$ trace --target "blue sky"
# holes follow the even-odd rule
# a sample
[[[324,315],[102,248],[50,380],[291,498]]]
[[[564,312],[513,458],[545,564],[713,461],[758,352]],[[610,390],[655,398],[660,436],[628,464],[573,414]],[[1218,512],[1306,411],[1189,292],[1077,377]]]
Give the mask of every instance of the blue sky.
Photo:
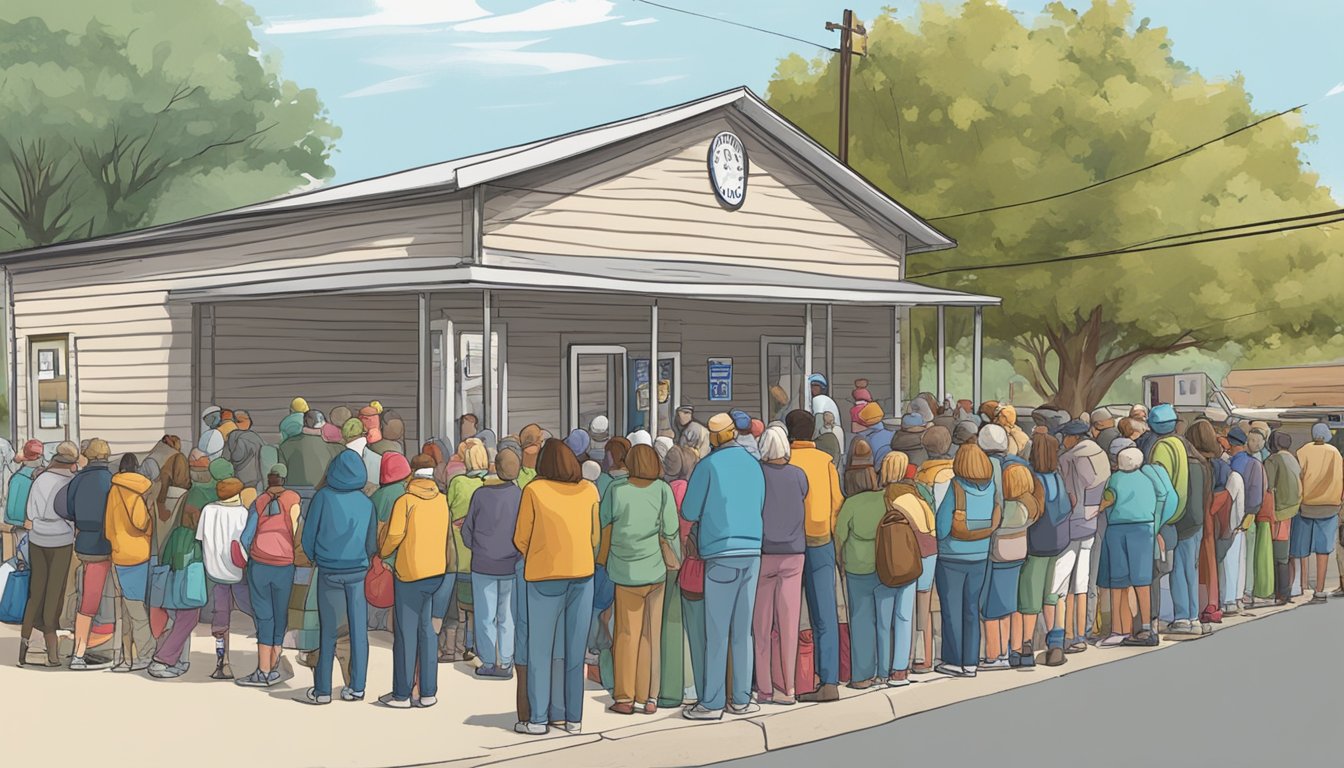
[[[251,0],[263,22],[258,34],[267,50],[281,53],[285,76],[318,90],[343,133],[334,162],[337,182],[347,182],[540,138],[659,108],[743,84],[762,94],[777,60],[795,51],[810,57],[821,52],[806,45],[627,0],[281,0]],[[1344,94],[1321,98],[1344,79],[1338,41],[1344,29],[1344,2],[1331,0],[1134,0],[1136,16],[1169,28],[1177,56],[1212,78],[1244,73],[1257,108],[1270,112],[1313,101],[1306,118],[1317,127],[1318,143],[1307,148],[1307,160],[1335,190],[1344,189]],[[824,21],[839,20],[844,0],[659,0],[665,4],[767,28],[823,44],[834,44],[838,35],[824,31]],[[849,0],[860,19],[871,19],[893,0]],[[1004,0],[1030,22],[1046,0]],[[903,1],[897,9],[907,13],[917,4]]]

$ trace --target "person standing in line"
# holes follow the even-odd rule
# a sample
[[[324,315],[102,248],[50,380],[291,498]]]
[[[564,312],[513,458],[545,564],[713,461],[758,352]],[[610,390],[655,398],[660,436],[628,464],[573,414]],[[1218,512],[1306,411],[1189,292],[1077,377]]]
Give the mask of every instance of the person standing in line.
[[[69,664],[72,670],[86,670],[107,668],[114,662],[109,658],[92,654],[86,655],[94,618],[97,613],[111,569],[111,546],[105,535],[105,523],[108,497],[112,486],[112,473],[109,468],[110,446],[101,438],[91,438],[82,453],[88,462],[69,482],[66,492],[66,507],[75,527],[74,551],[81,564],[80,599],[74,626],[74,648]]]
[[[222,455],[229,460],[233,467],[234,475],[244,483],[245,487],[259,489],[265,481],[261,464],[261,453],[265,444],[260,435],[252,430],[253,424],[249,413],[242,409],[234,411],[234,419],[237,426],[227,437]]]
[[[1302,502],[1301,512],[1294,531],[1292,556],[1298,560],[1301,571],[1301,585],[1304,593],[1308,585],[1308,559],[1315,554],[1316,570],[1315,592],[1311,601],[1314,605],[1327,602],[1326,575],[1330,552],[1334,547],[1339,525],[1339,513],[1344,500],[1344,462],[1338,449],[1329,443],[1330,433],[1327,425],[1319,423],[1312,426],[1312,442],[1297,450],[1297,458],[1301,468]]]
[[[930,559],[922,554],[926,546],[924,541],[933,541],[936,549],[936,516],[930,504],[924,499],[916,485],[910,481],[901,480],[886,484],[883,493],[886,512],[899,511],[912,527],[921,555],[921,576],[913,582],[896,587],[889,587],[879,583],[879,601],[890,605],[890,613],[879,610],[878,621],[879,672],[885,675],[884,683],[889,687],[903,687],[909,684],[909,676],[914,657],[913,646],[919,588],[924,581],[923,564]],[[893,593],[890,600],[885,600],[881,591],[891,589]],[[934,565],[930,563],[928,581],[932,584]],[[889,635],[892,642],[887,646],[883,639]],[[931,649],[926,656],[932,657]],[[889,654],[882,649],[889,648]]]
[[[885,426],[883,409],[875,402],[869,402],[860,409],[852,426],[854,435],[851,439],[851,446],[845,450],[847,456],[852,448],[853,440],[861,438],[868,442],[872,450],[874,463],[879,466],[886,453],[891,450],[892,441],[896,434]],[[808,441],[813,440],[810,435]]]
[[[384,538],[394,505],[407,491],[407,482],[411,475],[411,468],[404,454],[394,450],[389,450],[381,454],[378,489],[371,495],[377,521],[379,541]],[[391,630],[395,606],[380,608],[371,605],[369,611],[369,630]],[[384,564],[390,569],[395,569],[394,556],[392,560],[384,560]]]
[[[714,449],[700,462],[691,476],[683,504],[683,516],[698,525],[698,552],[705,562],[706,666],[699,703],[683,711],[683,718],[694,720],[720,720],[725,708],[738,715],[759,711],[759,705],[750,700],[752,652],[751,626],[755,593],[760,571],[765,487],[761,465],[735,442],[736,433],[731,416],[717,413],[707,424]],[[815,418],[806,411],[793,411],[808,421],[806,435],[812,437]],[[732,698],[725,687],[730,656],[732,664]],[[828,456],[816,451],[831,466]]]
[[[851,679],[847,686],[858,691],[882,684],[890,674],[892,661],[890,617],[894,614],[897,589],[880,584],[876,568],[876,542],[878,525],[887,512],[885,499],[871,461],[871,449],[862,438],[852,441],[845,481],[847,496],[840,509],[834,533],[839,569],[843,570],[848,599],[851,660]],[[887,617],[885,624],[878,621],[879,614]]]
[[[393,630],[393,690],[378,700],[390,708],[431,707],[437,703],[437,643],[432,625],[432,600],[446,573],[448,561],[447,551],[451,547],[449,510],[446,498],[433,479],[435,460],[428,455],[418,454],[411,461],[412,478],[406,487],[406,493],[396,501],[379,550],[385,560],[395,554],[394,587],[395,594]],[[417,667],[419,672],[419,698],[413,701],[412,695]]]
[[[800,701],[832,702],[839,699],[840,633],[836,588],[837,573],[836,550],[833,540],[834,530],[844,498],[841,491],[839,474],[829,455],[817,449],[812,439],[815,429],[815,417],[806,411],[796,410],[786,415],[785,422],[790,438],[790,464],[804,470],[809,488],[804,502],[806,513],[804,528],[806,546],[803,579],[804,592],[814,640],[814,674],[821,680],[817,691],[799,696]],[[845,455],[853,456],[852,444]],[[809,670],[800,670],[798,674],[809,675]],[[889,447],[889,434],[884,444]]]
[[[916,584],[916,629],[922,636],[923,653],[920,663],[912,668],[912,673],[921,674],[932,672],[934,655],[933,640],[933,611],[932,606],[938,547],[935,524],[922,532],[916,524],[916,538],[920,546],[922,573]],[[925,430],[922,443],[929,456],[917,469],[914,482],[921,498],[933,509],[938,509],[954,475],[952,458],[949,453],[953,440],[952,432],[946,427],[936,424]]]
[[[1031,441],[1030,456],[1031,468],[1041,495],[1042,515],[1027,531],[1027,558],[1023,566],[1019,583],[1018,600],[1025,633],[1019,660],[1020,666],[1031,668],[1038,660],[1033,655],[1032,638],[1038,614],[1044,618],[1046,647],[1038,659],[1045,666],[1060,666],[1066,663],[1063,611],[1059,607],[1059,600],[1068,583],[1055,583],[1057,559],[1070,545],[1069,522],[1073,509],[1059,472],[1059,444],[1045,434]]]
[[[1112,603],[1112,633],[1098,645],[1104,648],[1122,645],[1148,646],[1153,644],[1151,590],[1160,510],[1165,506],[1166,491],[1143,472],[1143,454],[1135,447],[1121,449],[1117,459],[1117,471],[1109,477],[1101,506],[1108,519],[1103,544],[1107,566],[1103,575]],[[1137,606],[1131,606],[1127,600],[1131,589],[1137,596]],[[1133,615],[1140,617],[1141,626],[1136,629],[1129,626]]]
[[[268,687],[280,682],[278,664],[286,628],[295,570],[295,544],[301,513],[300,495],[284,486],[287,468],[278,463],[270,468],[267,475],[267,488],[256,500],[248,511],[247,523],[240,542],[247,552],[246,581],[255,620],[258,651],[258,667],[252,673],[234,682],[245,687]]]
[[[233,680],[229,657],[231,617],[235,605],[246,613],[252,613],[242,565],[235,560],[235,547],[241,551],[243,532],[247,526],[248,510],[241,498],[244,486],[241,480],[230,477],[217,481],[216,486],[217,501],[208,504],[202,509],[196,531],[196,539],[201,542],[203,562],[211,591],[212,605],[211,630],[215,641],[216,667],[210,678],[218,680]]]
[[[740,409],[735,409],[730,412],[738,436],[736,442],[744,448],[757,461],[761,460],[757,438],[751,434],[752,419],[748,413]]]
[[[762,466],[765,484],[761,571],[757,589],[753,621],[757,702],[790,705],[796,703],[797,658],[801,607],[802,581],[806,544],[804,530],[808,481],[804,470],[790,464],[790,443],[786,429],[777,425],[766,429],[760,442]],[[772,680],[772,670],[777,666],[782,672],[782,680]],[[778,664],[772,663],[772,653],[778,653]],[[777,643],[771,637],[777,627]]]
[[[7,534],[5,560],[19,552],[20,539],[24,534],[27,517],[27,502],[35,475],[42,468],[43,444],[37,440],[28,440],[12,459],[16,465],[11,471],[6,461],[6,473],[8,477],[6,485],[4,525],[0,526]]]
[[[475,648],[474,608],[472,596],[471,550],[464,540],[462,531],[474,494],[484,485],[491,462],[485,445],[479,438],[472,438],[464,442],[463,458],[467,473],[454,477],[449,483],[446,490],[456,550],[456,574],[454,578],[457,601],[457,626],[453,644],[449,650],[449,659],[470,661],[476,657]]]
[[[1080,421],[1068,421],[1060,427],[1063,451],[1059,460],[1059,472],[1072,507],[1069,523],[1070,545],[1057,559],[1053,583],[1065,585],[1064,595],[1066,614],[1064,625],[1066,632],[1065,653],[1077,653],[1087,650],[1086,639],[1095,623],[1098,603],[1106,598],[1098,587],[1099,552],[1094,549],[1099,533],[1103,533],[1099,516],[1100,502],[1111,471],[1109,459],[1088,435],[1088,426]],[[1098,592],[1095,601],[1091,595],[1093,591]]]
[[[680,570],[668,572],[663,607],[662,659],[660,664],[661,676],[657,706],[667,708],[683,705],[694,701],[694,675],[689,663],[688,621],[684,598],[680,585]],[[685,543],[690,531],[690,523],[679,515],[690,475],[696,462],[693,452],[683,446],[673,445],[663,458],[663,478],[672,490],[678,513],[678,542],[684,564],[688,551]]]
[[[954,476],[937,509],[936,520],[939,547],[935,578],[942,608],[942,662],[933,671],[953,677],[975,677],[981,648],[980,635],[980,602],[986,579],[990,539],[1001,518],[994,480],[994,467],[989,458],[975,442],[961,444],[954,460]]]
[[[1242,548],[1246,553],[1240,563],[1239,583],[1227,585],[1237,594],[1242,595],[1245,607],[1254,608],[1257,604],[1255,592],[1259,591],[1257,571],[1255,522],[1260,514],[1265,497],[1265,476],[1262,463],[1247,446],[1251,438],[1239,427],[1232,427],[1227,435],[1231,457],[1231,468],[1241,479],[1245,490],[1243,516],[1238,526],[1242,534]]]
[[[372,502],[363,492],[368,478],[359,447],[341,451],[333,460],[326,475],[326,484],[313,497],[304,521],[301,542],[303,550],[316,565],[320,636],[319,655],[314,674],[314,686],[306,691],[305,698],[310,704],[323,705],[332,701],[332,666],[335,660],[337,637],[342,617],[346,619],[350,635],[351,673],[339,695],[343,701],[360,701],[364,698],[368,659],[367,604],[363,583],[376,545],[377,525]]]
[[[115,588],[122,626],[122,661],[112,668],[114,672],[131,672],[143,670],[149,666],[155,649],[151,631],[147,604],[150,552],[154,531],[144,496],[152,482],[138,471],[139,464],[135,454],[122,455],[117,474],[113,476],[105,514],[105,534],[110,544]]]
[[[592,615],[594,556],[600,541],[599,502],[596,486],[584,480],[578,460],[563,441],[551,438],[542,443],[537,463],[537,476],[523,491],[513,542],[523,557],[527,596],[528,658],[535,669],[527,678],[530,720],[515,724],[515,731],[527,735],[546,735],[552,698],[552,678],[545,665],[556,656],[557,643],[561,646],[562,680],[566,733],[581,733],[585,647]]]
[[[1273,521],[1269,524],[1275,563],[1274,578],[1276,605],[1286,605],[1291,602],[1292,584],[1292,568],[1290,562],[1291,530],[1300,513],[1303,487],[1301,466],[1296,457],[1291,453],[1292,437],[1280,429],[1272,433],[1269,439],[1269,445],[1272,452],[1264,461],[1267,486],[1274,494]],[[1324,547],[1328,549],[1334,544],[1332,535]],[[1328,553],[1325,560],[1328,565]]]
[[[159,638],[155,653],[147,671],[154,679],[174,679],[186,673],[189,668],[190,643],[192,632],[200,621],[201,608],[170,610],[171,628]],[[193,540],[203,508],[217,499],[215,483],[209,471],[209,460],[200,449],[192,449],[187,459],[186,492],[168,520],[162,520],[166,529],[164,543],[175,528],[182,527],[193,532]],[[179,475],[174,483],[181,483],[182,479]],[[162,545],[157,552],[162,556]]]
[[[328,423],[321,411],[310,409],[303,414],[299,434],[284,439],[278,450],[278,459],[288,470],[286,481],[292,488],[313,488],[318,485],[332,459],[340,451],[340,446],[325,439],[322,432]]]
[[[609,709],[616,714],[656,713],[660,672],[663,597],[668,568],[668,552],[678,559],[676,536],[678,529],[677,506],[671,487],[661,480],[661,466],[653,447],[641,444],[633,447],[625,460],[630,473],[627,482],[614,484],[600,505],[600,525],[611,528],[610,551],[606,565],[610,577],[615,585],[615,625],[613,649],[614,683],[614,703]]]
[[[78,459],[78,448],[72,443],[67,441],[59,444],[50,464],[34,478],[26,498],[24,527],[28,530],[29,591],[20,634],[18,665],[25,666],[33,630],[42,632],[47,656],[46,667],[60,667],[58,631],[76,535],[72,522],[58,510],[58,495],[65,491],[72,478],[73,468]]]
[[[515,575],[521,556],[512,542],[523,491],[515,484],[522,464],[517,451],[504,449],[497,454],[494,473],[472,497],[461,533],[465,546],[472,552],[472,581],[476,646],[483,665],[474,671],[478,677],[508,679],[512,677],[515,652],[514,591]]]

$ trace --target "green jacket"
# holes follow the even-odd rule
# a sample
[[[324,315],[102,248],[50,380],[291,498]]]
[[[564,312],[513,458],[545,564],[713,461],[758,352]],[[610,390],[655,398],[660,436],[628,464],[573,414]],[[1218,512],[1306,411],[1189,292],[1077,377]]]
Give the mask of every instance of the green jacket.
[[[666,482],[657,479],[642,489],[625,479],[614,481],[601,499],[599,510],[601,527],[611,526],[610,549],[605,569],[614,584],[624,586],[642,586],[664,582],[667,574],[659,539],[664,537],[674,548],[679,525],[677,506],[672,490]]]
[[[1275,495],[1275,519],[1279,521],[1290,519],[1299,513],[1302,502],[1301,466],[1294,455],[1284,450],[1270,455],[1263,463],[1267,482]]]
[[[451,531],[457,553],[457,573],[470,573],[471,553],[462,539],[461,528],[469,510],[471,499],[475,492],[484,485],[485,473],[455,476],[449,483],[446,494],[452,523]]]
[[[1153,447],[1149,462],[1162,468],[1168,475],[1177,494],[1178,499],[1176,511],[1171,523],[1179,521],[1185,514],[1189,499],[1189,470],[1185,447],[1179,438],[1173,435],[1168,435],[1158,440]]]
[[[880,491],[871,491],[857,494],[846,499],[840,509],[834,534],[835,544],[841,553],[843,567],[846,572],[862,576],[876,572],[875,554],[877,529],[886,512],[884,493]]]

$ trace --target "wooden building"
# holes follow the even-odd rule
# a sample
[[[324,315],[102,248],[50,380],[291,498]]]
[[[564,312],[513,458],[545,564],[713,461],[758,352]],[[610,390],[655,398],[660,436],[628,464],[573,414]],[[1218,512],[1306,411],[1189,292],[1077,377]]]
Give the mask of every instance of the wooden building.
[[[955,247],[955,243],[847,168],[748,90],[740,88],[668,109],[558,137],[126,234],[1,256],[11,335],[14,438],[52,440],[102,436],[117,450],[144,450],[165,433],[196,437],[204,406],[249,409],[259,431],[273,437],[292,397],[302,395],[317,409],[379,400],[405,418],[409,442],[453,434],[457,416],[470,411],[501,435],[535,421],[559,434],[605,414],[619,433],[658,419],[664,427],[677,403],[692,402],[700,415],[737,406],[770,417],[803,401],[808,373],[825,373],[843,410],[854,379],[864,377],[889,413],[901,400],[901,317],[912,307],[963,307],[979,312],[999,299],[926,287],[903,280],[906,255]],[[657,359],[657,386],[649,385],[650,359]]]

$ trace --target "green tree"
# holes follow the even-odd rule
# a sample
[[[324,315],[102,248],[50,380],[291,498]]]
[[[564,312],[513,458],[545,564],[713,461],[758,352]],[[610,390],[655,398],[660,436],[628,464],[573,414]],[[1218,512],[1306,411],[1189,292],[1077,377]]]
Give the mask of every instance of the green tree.
[[[329,158],[339,130],[331,124],[317,94],[279,76],[277,60],[262,55],[251,28],[259,20],[248,6],[232,0],[7,0],[0,8],[0,251],[116,232],[207,213],[272,197],[332,175]]]
[[[1044,397],[1075,413],[1095,406],[1132,365],[1150,356],[1196,348],[1215,349],[1233,341],[1251,348],[1286,337],[1328,338],[1340,332],[1331,295],[1344,280],[1344,262],[1325,228],[1176,249],[1043,266],[985,269],[990,266],[1103,250],[1166,235],[1334,209],[1330,194],[1304,166],[1298,148],[1315,138],[1297,113],[1259,126],[1173,163],[1093,190],[1026,207],[934,222],[960,242],[957,250],[911,257],[908,276],[961,266],[968,270],[927,278],[930,284],[1003,296],[1003,309],[986,311],[986,336],[1013,350],[1018,368]],[[1209,80],[1176,58],[1168,34],[1145,19],[1134,25],[1129,2],[1096,0],[1082,13],[1053,2],[1029,24],[993,1],[974,0],[956,8],[926,2],[910,22],[889,11],[872,26],[868,56],[855,61],[851,115],[850,161],[856,169],[913,210],[934,218],[1074,189],[1156,161],[1265,116],[1252,107],[1243,79]],[[822,142],[835,138],[838,68],[834,60],[807,61],[796,55],[781,61],[769,85],[768,101]]]

